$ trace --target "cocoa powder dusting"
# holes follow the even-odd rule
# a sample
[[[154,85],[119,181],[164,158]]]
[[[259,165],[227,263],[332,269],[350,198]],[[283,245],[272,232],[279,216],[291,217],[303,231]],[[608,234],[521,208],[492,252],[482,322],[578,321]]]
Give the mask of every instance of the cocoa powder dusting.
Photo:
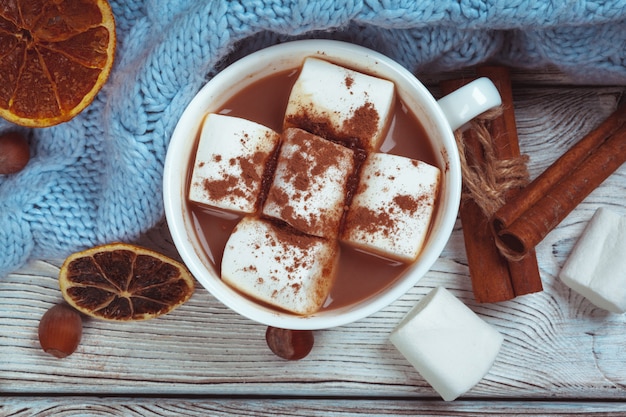
[[[363,207],[357,207],[348,212],[348,215],[346,219],[346,230],[357,229],[369,234],[380,232],[382,230],[385,235],[389,236],[394,228],[397,226],[388,213],[382,210],[376,212]]]
[[[210,199],[215,201],[224,199],[228,197],[237,197],[239,198],[245,196],[245,193],[238,187],[239,183],[239,178],[232,176],[227,176],[225,179],[212,181],[208,179],[203,179],[202,184],[203,190],[209,195]]]
[[[230,175],[225,171],[221,172],[222,178],[218,180],[203,179],[202,187],[213,201],[222,200],[229,197],[233,200],[233,197],[241,198],[246,196],[250,192],[254,192],[256,185],[260,182],[262,178],[258,171],[258,167],[268,155],[263,152],[257,152],[249,158],[239,157],[229,159],[229,165],[232,166],[238,165],[241,171],[240,177]],[[222,160],[222,155],[214,155],[213,160],[217,162]],[[241,187],[240,181],[244,182],[245,187]]]
[[[373,135],[377,132],[380,116],[374,106],[371,102],[367,102],[353,111],[352,117],[344,121],[341,127],[337,128],[333,127],[330,121],[330,117],[326,114],[317,112],[312,105],[302,106],[298,112],[287,117],[285,123],[285,127],[295,127],[300,128],[315,135],[343,145],[347,147],[351,147],[349,142],[357,141],[359,149],[367,149]]]
[[[344,121],[342,129],[346,136],[361,138],[367,143],[370,138],[376,133],[380,117],[377,111],[372,103],[366,102],[364,105],[355,110],[351,118],[345,121]]]
[[[273,292],[271,296],[275,298],[281,294],[285,295],[288,292],[290,296],[297,297],[301,291],[303,286],[301,279],[302,277],[297,274],[300,269],[309,269],[312,253],[311,252],[321,239],[301,233],[290,226],[274,219],[264,219],[273,225],[272,232],[266,233],[266,240],[270,246],[281,246],[281,252],[285,254],[285,257],[277,257],[276,261],[285,266],[285,269],[288,273],[288,279],[293,282],[287,286]],[[256,284],[262,285],[264,282],[260,276]],[[298,249],[300,253],[298,256],[295,255],[294,248]],[[316,295],[322,290],[315,288]],[[275,277],[269,278],[275,280]]]
[[[349,148],[353,150],[353,159],[354,167],[353,171],[349,177],[346,185],[344,205],[344,216],[340,222],[340,230],[345,220],[345,214],[351,205],[354,196],[358,189],[367,187],[367,181],[361,182],[361,175],[362,167],[366,159],[368,154],[365,150],[358,148],[358,141],[351,141]]]
[[[347,75],[344,80],[344,82],[347,88],[350,89],[354,83],[354,79],[351,75]]]
[[[280,147],[280,145],[274,149],[274,151],[266,158],[263,172],[263,176],[261,182],[261,188],[257,202],[258,207],[262,207],[267,197],[274,175],[276,169],[277,159]]]
[[[305,252],[309,251],[317,242],[319,238],[306,235],[292,228],[285,224],[282,224],[276,221],[272,223],[276,226],[274,227],[276,244],[283,245],[285,248],[296,247]]]
[[[283,159],[285,166],[281,172],[285,181],[298,191],[290,197],[296,200],[304,202],[312,197],[313,183],[332,167],[340,167],[342,154],[337,149],[338,145],[319,138],[303,130],[293,128],[287,130],[284,134],[288,141],[289,151],[289,157]],[[289,195],[278,187],[272,187],[267,198],[281,208],[281,217],[297,229],[304,230],[319,229],[321,224],[323,228],[331,228],[336,231],[339,222],[328,217],[333,215],[323,210],[316,213],[312,213],[307,217],[298,216],[291,203]]]
[[[394,197],[393,201],[401,210],[410,212],[412,215],[416,212],[419,206],[419,201],[414,198],[413,196],[409,195],[401,195]]]
[[[332,126],[327,115],[317,112],[313,103],[305,106],[300,106],[299,111],[292,115],[287,115],[285,122],[285,130],[288,128],[298,128],[320,137],[330,140],[337,140],[338,133]]]
[[[262,162],[265,155],[263,152],[256,152],[250,159],[242,158],[237,158],[241,171],[241,179],[244,181],[247,188],[251,189],[260,182],[261,176],[257,170],[258,166]]]

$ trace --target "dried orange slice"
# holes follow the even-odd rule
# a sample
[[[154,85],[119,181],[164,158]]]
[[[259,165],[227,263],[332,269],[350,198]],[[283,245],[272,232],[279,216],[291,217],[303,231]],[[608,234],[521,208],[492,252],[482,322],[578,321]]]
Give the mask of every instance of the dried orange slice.
[[[0,116],[12,122],[29,127],[45,127],[68,121],[90,104],[109,76],[113,62],[116,43],[114,18],[108,0],[1,0],[0,5]]]
[[[183,265],[161,254],[145,248],[125,243],[111,243],[72,254],[66,259],[60,270],[59,283],[63,296],[68,303],[78,310],[90,316],[106,320],[119,321],[142,320],[153,318],[169,312],[189,299],[195,289],[195,280]]]

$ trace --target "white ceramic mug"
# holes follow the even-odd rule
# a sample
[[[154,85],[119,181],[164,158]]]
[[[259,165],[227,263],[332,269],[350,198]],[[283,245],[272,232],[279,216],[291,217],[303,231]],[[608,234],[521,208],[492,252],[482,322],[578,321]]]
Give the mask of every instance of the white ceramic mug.
[[[372,314],[386,307],[416,284],[427,272],[441,254],[452,232],[458,213],[461,191],[461,173],[458,152],[453,132],[481,113],[499,105],[501,101],[496,87],[487,78],[479,79],[438,100],[406,69],[386,56],[359,46],[343,42],[327,40],[303,40],[276,45],[251,54],[230,65],[207,83],[185,109],[171,137],[164,168],[164,198],[166,218],[175,245],[184,262],[202,286],[232,310],[257,322],[276,327],[292,329],[323,329],[347,324]],[[430,234],[419,257],[401,277],[383,291],[357,303],[334,309],[324,310],[306,317],[276,310],[257,303],[234,290],[223,282],[198,239],[187,205],[189,165],[203,118],[207,113],[219,110],[230,97],[261,79],[275,73],[300,67],[304,58],[314,56],[375,76],[390,80],[395,83],[398,96],[423,125],[438,159],[437,165],[443,167],[438,209],[434,217]]]

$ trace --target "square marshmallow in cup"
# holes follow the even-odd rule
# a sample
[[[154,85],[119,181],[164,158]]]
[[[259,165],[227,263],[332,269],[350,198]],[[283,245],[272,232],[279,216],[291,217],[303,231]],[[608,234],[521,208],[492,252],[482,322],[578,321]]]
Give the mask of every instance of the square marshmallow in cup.
[[[345,218],[342,240],[347,243],[363,250],[386,258],[403,262],[411,262],[417,258],[425,241],[435,208],[439,191],[440,169],[423,162],[396,155],[375,152],[369,154],[361,168],[361,179]]]
[[[266,127],[252,121],[220,114],[208,114],[204,122],[201,132],[190,184],[189,200],[205,206],[237,213],[254,213],[257,209],[265,166],[279,143],[280,137],[277,133]]]
[[[308,119],[318,120],[323,119],[329,121],[325,129],[329,129],[334,136],[358,137],[364,149],[371,151],[377,151],[385,137],[392,116],[395,99],[395,88],[393,83],[383,78],[375,77],[333,64],[323,59],[307,58],[303,63],[301,72],[292,89],[285,114],[285,126],[298,127],[300,115],[305,114]],[[353,123],[355,119],[368,119],[368,123]]]
[[[500,104],[500,99],[494,84],[482,79],[438,101],[430,93],[408,70],[384,55],[363,47],[344,42],[327,40],[301,40],[272,46],[249,55],[230,65],[210,80],[198,93],[184,111],[174,131],[169,145],[164,168],[164,204],[167,222],[175,245],[182,259],[201,285],[232,310],[257,322],[277,327],[295,329],[320,329],[341,326],[369,316],[387,306],[409,290],[425,275],[444,249],[456,222],[461,192],[460,164],[453,131],[477,115]],[[187,206],[188,184],[193,154],[204,117],[209,113],[219,111],[230,98],[260,80],[272,75],[297,70],[307,57],[316,57],[376,77],[388,80],[395,84],[398,97],[419,120],[427,134],[437,158],[436,165],[442,168],[440,200],[433,218],[428,237],[418,258],[395,282],[383,291],[357,303],[304,316],[279,311],[249,299],[223,282],[212,258],[203,248],[203,238],[197,233],[196,226]]]

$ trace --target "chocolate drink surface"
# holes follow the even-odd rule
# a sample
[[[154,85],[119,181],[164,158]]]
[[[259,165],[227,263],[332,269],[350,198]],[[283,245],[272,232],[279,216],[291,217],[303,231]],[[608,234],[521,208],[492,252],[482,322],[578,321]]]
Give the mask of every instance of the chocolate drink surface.
[[[367,298],[381,291],[402,275],[410,265],[366,254],[341,243],[341,253],[336,280],[328,298],[322,310],[343,307]],[[282,131],[284,114],[291,89],[298,75],[297,69],[279,73],[265,78],[248,87],[235,95],[220,109],[219,113],[248,119],[266,126],[280,133]],[[434,151],[420,123],[406,108],[399,98],[396,102],[391,126],[379,151],[404,156],[438,166]],[[216,271],[220,271],[222,255],[227,241],[232,231],[242,217],[236,216],[217,216],[212,212],[194,204],[188,203],[188,208],[203,248],[213,262]]]

